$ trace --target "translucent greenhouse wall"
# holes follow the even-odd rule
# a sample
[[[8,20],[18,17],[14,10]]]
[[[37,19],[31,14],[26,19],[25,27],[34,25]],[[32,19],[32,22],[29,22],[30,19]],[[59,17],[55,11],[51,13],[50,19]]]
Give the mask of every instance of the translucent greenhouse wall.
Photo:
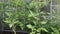
[[[59,24],[60,23],[60,7],[59,7],[60,6],[60,0],[50,0],[50,3],[49,4],[48,3],[46,3],[47,0],[43,0],[40,2],[45,1],[44,3],[48,4],[47,6],[44,7],[41,10],[40,14],[42,15],[38,16],[38,17],[42,18],[41,20],[43,20],[43,18],[42,17],[44,17],[46,20],[49,19],[49,20],[52,20],[50,22],[53,25],[52,23],[58,23]],[[6,18],[6,15],[5,12],[10,12],[14,14],[14,11],[20,11],[20,10],[26,11],[26,9],[29,10],[29,9],[26,8],[26,7],[22,8],[19,6],[16,7],[17,6],[11,3],[12,2],[12,0],[0,0],[0,16],[2,16],[0,17],[0,23],[1,25],[0,25],[0,28],[2,32],[3,30],[10,30],[10,29],[8,25],[6,25],[6,23],[3,22],[5,19]],[[35,10],[34,9],[30,9],[36,11],[36,13],[38,13],[37,11],[40,11],[38,6],[38,3],[40,1],[36,0],[36,7],[33,7],[33,8],[35,8]],[[24,2],[28,4],[29,2],[31,2],[32,0],[24,0]],[[24,22],[24,25],[26,23],[27,20],[26,19],[22,21]],[[43,13],[45,9],[45,13]],[[42,12],[43,14],[41,14]],[[44,16],[43,14],[45,14]],[[16,1],[15,1],[16,2]],[[28,5],[27,5],[28,6]],[[29,8],[29,7],[28,7]],[[32,7],[31,7],[32,8]],[[25,12],[26,13],[26,12]],[[26,16],[26,15],[25,16]],[[25,17],[26,18],[26,17]],[[38,18],[37,18],[38,19]],[[42,25],[43,26],[43,25]],[[7,26],[7,27],[6,27]]]
[[[58,18],[60,18],[59,14],[60,16],[60,6],[59,8],[60,4],[60,0],[56,1],[57,0],[52,0],[52,10],[53,8],[52,13],[53,19],[52,20],[58,23],[59,21],[60,23],[60,19]]]

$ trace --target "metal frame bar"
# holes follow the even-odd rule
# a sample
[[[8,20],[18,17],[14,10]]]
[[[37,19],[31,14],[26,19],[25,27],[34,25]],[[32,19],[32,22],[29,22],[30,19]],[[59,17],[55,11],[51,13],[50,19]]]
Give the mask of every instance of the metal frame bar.
[[[52,18],[53,15],[52,12],[53,11],[52,8],[52,0],[50,2],[50,13],[51,23],[52,23],[53,16]]]

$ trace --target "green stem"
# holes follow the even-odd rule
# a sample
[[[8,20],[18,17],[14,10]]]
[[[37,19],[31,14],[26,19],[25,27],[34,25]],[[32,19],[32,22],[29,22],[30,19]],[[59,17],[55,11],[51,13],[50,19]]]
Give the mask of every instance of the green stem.
[[[14,34],[16,34],[16,26],[13,26],[13,28]]]

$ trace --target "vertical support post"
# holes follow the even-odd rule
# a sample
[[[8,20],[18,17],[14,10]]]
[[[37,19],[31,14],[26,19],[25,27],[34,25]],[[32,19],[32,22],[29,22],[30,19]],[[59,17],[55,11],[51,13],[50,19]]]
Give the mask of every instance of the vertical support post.
[[[38,5],[39,0],[36,0],[36,5],[35,10],[36,8],[36,13],[40,12],[39,11],[38,8],[39,10]],[[38,16],[37,15],[37,17],[38,17]],[[37,21],[38,23],[38,20]],[[36,22],[36,24],[37,24],[37,23]]]
[[[40,0],[36,0],[36,11],[38,14],[38,1]]]
[[[2,6],[3,10],[2,22],[2,32],[4,29],[4,22],[3,24],[4,16],[4,6]],[[3,0],[3,4],[4,2],[4,0]]]
[[[52,13],[53,9],[52,11],[52,0],[50,2],[50,13],[51,23],[52,23],[53,14]]]

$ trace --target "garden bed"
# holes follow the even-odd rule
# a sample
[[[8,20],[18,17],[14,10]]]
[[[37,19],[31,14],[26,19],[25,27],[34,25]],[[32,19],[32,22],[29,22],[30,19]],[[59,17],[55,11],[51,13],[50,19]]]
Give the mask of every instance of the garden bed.
[[[3,30],[5,31],[0,31],[0,34],[14,34],[14,32],[10,30]],[[27,32],[21,31],[17,31],[17,34],[30,34]]]

